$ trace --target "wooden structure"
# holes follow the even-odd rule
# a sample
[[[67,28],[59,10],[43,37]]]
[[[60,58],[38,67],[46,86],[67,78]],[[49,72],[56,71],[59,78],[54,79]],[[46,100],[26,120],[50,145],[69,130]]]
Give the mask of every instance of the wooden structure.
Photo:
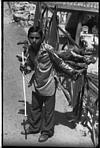
[[[93,22],[93,20],[91,20],[92,24],[91,23],[92,27],[95,23],[98,24],[99,7],[99,3],[97,2],[41,2],[42,7],[48,6],[49,10],[52,12],[53,12],[54,6],[55,4],[57,7],[57,11],[63,12],[67,12],[66,19],[66,23],[65,27],[67,31],[71,34],[71,36],[79,46],[79,41],[81,28],[83,24],[83,20],[85,20],[86,15],[87,17],[91,16],[97,19]]]
[[[99,3],[97,2],[43,2],[49,6],[47,7],[54,8],[54,5],[57,5],[58,9],[58,11],[81,11],[93,13],[98,13],[99,11]]]

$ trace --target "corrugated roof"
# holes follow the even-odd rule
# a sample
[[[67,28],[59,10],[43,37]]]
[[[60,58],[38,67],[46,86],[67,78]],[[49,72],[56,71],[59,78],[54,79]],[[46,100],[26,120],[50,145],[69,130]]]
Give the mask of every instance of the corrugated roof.
[[[50,7],[54,7],[55,3],[57,5],[58,9],[60,9],[67,10],[65,9],[70,10],[76,10],[83,11],[94,12],[98,13],[99,11],[99,2],[44,2]]]

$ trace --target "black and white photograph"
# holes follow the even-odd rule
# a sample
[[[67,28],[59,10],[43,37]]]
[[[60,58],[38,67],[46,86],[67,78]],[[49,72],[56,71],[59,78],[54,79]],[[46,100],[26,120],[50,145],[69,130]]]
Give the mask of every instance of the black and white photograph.
[[[99,146],[99,80],[98,72],[99,62],[99,2],[91,1],[24,1],[15,1],[2,1],[1,4],[1,46],[1,57],[2,91],[2,142],[2,146],[11,146],[56,147],[83,147],[94,148]]]

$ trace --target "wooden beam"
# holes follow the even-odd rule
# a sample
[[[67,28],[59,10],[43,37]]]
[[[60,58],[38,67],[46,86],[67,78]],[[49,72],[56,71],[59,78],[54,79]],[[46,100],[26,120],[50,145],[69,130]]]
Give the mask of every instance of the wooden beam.
[[[69,33],[64,31],[60,26],[58,26],[59,30],[63,32],[64,33],[67,38],[68,36],[68,38],[73,44],[79,48],[81,48],[79,46],[72,38],[69,34]]]
[[[63,32],[65,36],[68,37],[68,38],[77,48],[81,48],[79,46],[72,38],[69,34],[68,31],[66,33],[59,25],[58,28],[61,32],[62,30],[62,34]],[[43,3],[53,14],[53,11],[50,7],[46,6],[48,5],[43,2]]]
[[[88,1],[86,5],[85,3],[87,2],[83,3],[85,2],[77,2],[77,4],[74,3],[76,2],[43,2],[49,6],[47,7],[53,8],[55,4],[57,5],[58,9],[58,11],[79,11],[84,12],[95,13],[99,13],[99,5],[98,7],[99,3],[97,2],[89,2],[88,4]],[[94,7],[92,6],[95,5]]]

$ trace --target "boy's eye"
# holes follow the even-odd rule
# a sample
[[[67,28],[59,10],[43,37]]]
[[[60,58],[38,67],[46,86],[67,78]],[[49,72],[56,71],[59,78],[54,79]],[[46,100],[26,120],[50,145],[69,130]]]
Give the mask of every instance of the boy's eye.
[[[39,39],[39,37],[35,37],[37,38],[29,37],[32,39]]]
[[[39,37],[36,37],[36,39],[39,39]]]

